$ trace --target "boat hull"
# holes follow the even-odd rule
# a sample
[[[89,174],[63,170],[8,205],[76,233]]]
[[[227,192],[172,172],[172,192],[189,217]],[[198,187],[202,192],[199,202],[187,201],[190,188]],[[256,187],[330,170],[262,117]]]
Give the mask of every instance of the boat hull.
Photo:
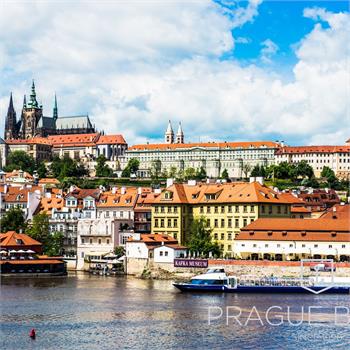
[[[174,286],[183,292],[208,292],[231,293],[310,293],[310,291],[300,286],[237,286],[237,288],[230,288],[226,286],[214,285],[200,285],[181,283],[175,283]],[[322,293],[333,294],[350,294],[350,287],[346,286],[332,286],[332,287],[323,291]],[[326,288],[325,286],[313,286],[312,289],[315,293],[319,292]]]

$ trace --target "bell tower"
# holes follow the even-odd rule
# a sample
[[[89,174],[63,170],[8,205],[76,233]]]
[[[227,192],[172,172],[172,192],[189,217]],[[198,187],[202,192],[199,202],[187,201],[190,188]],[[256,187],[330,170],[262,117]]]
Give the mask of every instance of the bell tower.
[[[174,143],[174,133],[172,128],[171,121],[169,120],[167,129],[165,133],[165,143],[170,144]]]
[[[13,99],[12,94],[11,92],[7,115],[5,121],[5,131],[4,136],[5,140],[8,139],[16,139],[17,137],[16,123],[17,123],[16,117],[16,113],[13,104]]]
[[[27,139],[36,136],[36,131],[38,122],[42,117],[42,106],[37,103],[36,96],[35,85],[33,79],[29,103],[24,103],[21,119],[21,128],[20,137],[23,139]]]

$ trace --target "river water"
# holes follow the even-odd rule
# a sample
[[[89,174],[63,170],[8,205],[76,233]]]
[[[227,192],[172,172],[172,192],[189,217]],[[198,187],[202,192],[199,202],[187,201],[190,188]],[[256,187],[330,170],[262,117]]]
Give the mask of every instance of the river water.
[[[350,295],[284,295],[186,294],[178,292],[172,285],[171,281],[160,281],[142,280],[130,277],[111,277],[91,276],[84,274],[76,274],[65,277],[42,279],[1,279],[1,349],[165,349],[350,349],[350,317],[346,314],[350,308]],[[28,333],[34,327],[37,332],[36,340],[29,339]]]

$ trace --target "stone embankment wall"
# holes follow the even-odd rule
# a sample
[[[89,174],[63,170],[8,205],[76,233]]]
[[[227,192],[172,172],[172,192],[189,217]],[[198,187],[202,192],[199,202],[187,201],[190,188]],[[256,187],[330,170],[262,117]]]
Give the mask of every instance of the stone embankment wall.
[[[277,277],[281,277],[285,276],[296,277],[300,276],[301,271],[300,262],[255,261],[233,260],[209,260],[208,267],[224,267],[227,273],[239,276],[245,275],[264,276],[269,276],[273,275]],[[184,268],[174,267],[172,263],[157,263],[143,259],[128,259],[127,273],[138,276],[144,275],[146,277],[165,279],[187,279],[196,274],[202,273],[206,270],[202,268]],[[350,263],[337,263],[335,275],[339,277],[350,277]],[[304,269],[305,276],[307,276],[310,268],[306,266]]]

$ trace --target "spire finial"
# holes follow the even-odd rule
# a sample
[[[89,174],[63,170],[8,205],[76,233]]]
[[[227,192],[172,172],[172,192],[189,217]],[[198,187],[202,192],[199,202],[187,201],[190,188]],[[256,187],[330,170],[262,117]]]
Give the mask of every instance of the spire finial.
[[[26,102],[26,96],[24,93],[23,104],[23,108],[26,108],[27,103]]]
[[[32,81],[32,85],[30,97],[30,106],[36,108],[38,107],[38,103],[36,99],[36,95],[34,79]]]

